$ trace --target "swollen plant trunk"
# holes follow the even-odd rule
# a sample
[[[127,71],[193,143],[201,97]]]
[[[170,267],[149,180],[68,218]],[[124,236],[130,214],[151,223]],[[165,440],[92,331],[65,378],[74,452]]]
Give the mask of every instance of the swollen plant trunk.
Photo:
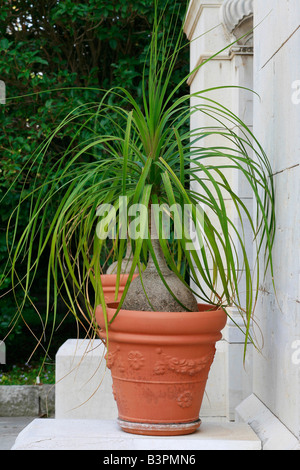
[[[156,311],[170,312],[189,311],[198,312],[197,301],[192,293],[167,266],[160,244],[158,239],[153,239],[152,243],[156,258],[162,275],[170,290],[176,298],[174,298],[165,285],[158,272],[151,255],[145,270],[142,274],[142,278],[138,277],[133,280],[128,290],[122,309],[126,310],[147,311],[151,310]]]

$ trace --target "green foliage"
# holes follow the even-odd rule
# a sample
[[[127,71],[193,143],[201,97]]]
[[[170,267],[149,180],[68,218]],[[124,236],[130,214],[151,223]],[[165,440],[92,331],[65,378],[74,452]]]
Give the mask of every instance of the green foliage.
[[[55,370],[54,363],[49,363],[43,364],[42,361],[35,361],[34,363],[26,364],[14,364],[10,366],[0,366],[0,385],[35,385],[37,382],[37,377],[39,377],[39,384],[55,384]]]
[[[6,82],[7,104],[0,107],[1,130],[0,139],[0,338],[5,336],[12,326],[17,325],[13,334],[21,334],[24,329],[16,319],[20,312],[16,306],[29,311],[33,308],[31,302],[34,297],[40,305],[47,296],[47,253],[50,249],[50,242],[46,245],[43,258],[39,266],[39,276],[31,279],[28,285],[29,298],[23,300],[23,288],[15,277],[15,293],[10,292],[12,275],[3,276],[8,262],[8,249],[13,251],[26,228],[32,207],[30,199],[25,199],[33,187],[41,185],[54,168],[60,173],[63,169],[58,167],[61,156],[67,153],[70,160],[82,144],[95,136],[98,131],[96,119],[81,130],[81,125],[88,120],[92,103],[98,103],[102,94],[101,89],[107,89],[121,84],[142,100],[142,75],[148,51],[154,16],[153,2],[149,0],[130,2],[123,0],[112,0],[105,2],[94,0],[87,2],[76,0],[40,0],[36,3],[29,0],[19,0],[15,2],[2,2],[0,13],[0,79]],[[55,192],[45,211],[39,215],[37,225],[43,220],[45,232],[49,227],[62,196]],[[78,109],[78,118],[74,124],[57,131],[47,143],[47,149],[43,146],[60,121],[72,111]],[[173,13],[179,11],[182,19],[185,11],[185,1],[177,1],[168,6],[165,12],[164,23],[168,24]],[[188,70],[188,48],[182,52],[175,70]],[[81,155],[80,162],[92,162],[100,158],[94,150]],[[109,134],[111,125],[111,116],[104,116],[100,123]],[[18,266],[19,281],[26,273],[26,263]],[[176,86],[178,78],[175,74],[169,86]],[[165,8],[167,1],[159,1],[160,12]],[[7,234],[5,228],[12,216],[13,221]],[[100,264],[105,262],[108,253],[103,253]],[[20,195],[25,200],[18,210]],[[36,255],[38,248],[33,246],[32,257]],[[46,309],[42,309],[43,322],[47,314]]]

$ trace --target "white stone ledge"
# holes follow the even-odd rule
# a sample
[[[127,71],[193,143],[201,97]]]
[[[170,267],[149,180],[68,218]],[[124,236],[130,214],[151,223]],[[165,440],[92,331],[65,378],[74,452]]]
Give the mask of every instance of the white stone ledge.
[[[257,436],[247,424],[243,423],[203,422],[198,431],[193,434],[185,436],[169,437],[139,436],[123,432],[114,420],[69,420],[47,419],[35,419],[18,436],[12,450],[132,450],[169,450],[173,451],[192,450],[261,450],[261,443]]]
[[[101,340],[95,339],[93,341],[80,339],[69,339],[61,346],[56,355],[56,375],[55,398],[55,418],[60,419],[103,419],[107,420],[117,418],[117,408],[112,391],[112,381],[110,371],[106,369],[106,363],[104,357],[106,350]]]
[[[263,450],[300,450],[300,442],[276,416],[253,394],[252,394],[241,403],[236,409],[236,420],[239,422],[245,422],[249,424],[261,440]]]

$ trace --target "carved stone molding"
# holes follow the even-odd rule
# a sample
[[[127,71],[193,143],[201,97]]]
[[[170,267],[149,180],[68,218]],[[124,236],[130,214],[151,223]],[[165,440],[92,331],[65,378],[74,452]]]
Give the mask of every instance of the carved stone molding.
[[[220,14],[221,20],[229,34],[233,34],[237,39],[240,38],[252,30],[253,26],[253,0],[225,0],[220,10]],[[242,38],[238,43],[243,46],[247,45],[247,46],[251,47],[253,43],[253,34],[251,31],[246,37]]]

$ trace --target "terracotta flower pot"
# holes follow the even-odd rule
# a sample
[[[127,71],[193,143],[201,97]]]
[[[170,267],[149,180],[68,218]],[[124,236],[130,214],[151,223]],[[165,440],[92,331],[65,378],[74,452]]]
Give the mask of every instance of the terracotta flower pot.
[[[221,331],[226,323],[226,315],[224,311],[208,305],[199,305],[199,312],[176,312],[130,311],[121,309],[113,323],[109,326],[108,351],[106,355],[107,366],[111,371],[113,382],[113,392],[117,403],[119,416],[118,421],[124,431],[136,434],[155,435],[179,435],[193,433],[200,425],[199,414],[208,375],[215,353],[215,343],[222,338]],[[95,316],[100,327],[99,336],[106,342],[106,335],[102,307],[98,306]],[[109,321],[113,316],[118,303],[110,303],[107,308]]]
[[[103,274],[105,275],[101,275],[101,280],[104,292],[104,294],[106,302],[114,302],[115,300],[116,284],[117,278],[117,274]],[[122,295],[129,275],[127,274],[121,274],[120,279],[118,295],[117,300],[118,301],[120,300]],[[138,274],[133,274],[133,279],[138,276],[136,275]]]

